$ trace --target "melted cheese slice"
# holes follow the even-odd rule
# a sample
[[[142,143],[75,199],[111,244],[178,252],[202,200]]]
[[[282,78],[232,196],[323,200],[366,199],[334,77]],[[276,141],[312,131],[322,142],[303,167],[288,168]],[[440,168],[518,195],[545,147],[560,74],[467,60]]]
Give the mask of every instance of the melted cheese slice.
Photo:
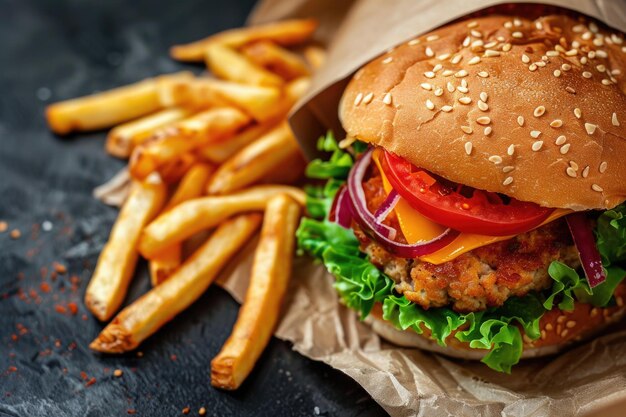
[[[394,209],[397,216],[403,234],[408,243],[413,244],[431,240],[445,231],[446,227],[432,221],[422,215],[410,206],[406,200],[401,197]],[[430,254],[422,256],[418,259],[434,264],[441,264],[452,260],[464,253],[489,244],[510,239],[516,236],[491,236],[467,233],[461,233],[450,244]],[[377,148],[373,153],[373,158],[379,169],[386,194],[392,192],[392,187],[385,175],[380,164],[380,152]],[[536,227],[540,227],[572,212],[566,209],[555,209],[546,220]]]

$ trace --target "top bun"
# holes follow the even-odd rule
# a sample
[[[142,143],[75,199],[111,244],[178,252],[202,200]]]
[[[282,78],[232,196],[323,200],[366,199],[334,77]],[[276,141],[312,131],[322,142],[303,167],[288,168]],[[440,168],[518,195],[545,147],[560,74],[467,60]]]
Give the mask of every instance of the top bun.
[[[344,93],[340,107],[340,117],[349,137],[381,146],[414,164],[453,181],[546,206],[578,210],[611,208],[626,200],[626,42],[621,33],[610,32],[596,23],[561,15],[551,15],[532,20],[494,15],[451,24],[405,43],[369,63],[356,73]]]

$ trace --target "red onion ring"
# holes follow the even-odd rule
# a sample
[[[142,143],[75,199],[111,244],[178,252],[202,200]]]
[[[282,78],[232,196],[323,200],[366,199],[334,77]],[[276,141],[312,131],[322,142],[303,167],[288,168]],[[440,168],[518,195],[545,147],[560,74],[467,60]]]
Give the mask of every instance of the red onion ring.
[[[392,210],[393,210],[400,199],[400,195],[398,194],[396,190],[392,190],[382,204],[377,210],[374,215],[375,221],[379,224],[383,222],[387,217]]]
[[[567,223],[578,252],[581,263],[588,281],[591,288],[595,287],[606,280],[606,275],[602,263],[601,257],[596,245],[596,242],[592,227],[587,216],[583,213],[574,213],[566,216]]]
[[[344,228],[350,228],[353,216],[353,211],[349,196],[348,196],[346,187],[342,186],[338,192],[333,203],[333,209],[331,209],[331,213],[334,213],[334,219],[330,219]]]
[[[353,210],[355,220],[367,231],[372,235],[375,240],[386,248],[391,253],[397,256],[405,258],[414,258],[432,253],[448,245],[458,236],[459,232],[448,228],[440,235],[429,241],[412,244],[405,244],[394,241],[397,231],[393,228],[377,222],[375,216],[371,214],[367,207],[365,194],[362,183],[367,169],[371,161],[372,155],[372,149],[370,148],[356,161],[350,172],[347,183],[347,188]]]

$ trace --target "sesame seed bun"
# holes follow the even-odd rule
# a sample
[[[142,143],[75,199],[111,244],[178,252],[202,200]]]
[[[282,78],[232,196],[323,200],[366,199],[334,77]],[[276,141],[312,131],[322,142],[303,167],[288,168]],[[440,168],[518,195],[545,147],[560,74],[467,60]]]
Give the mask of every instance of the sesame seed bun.
[[[607,327],[622,319],[626,310],[624,305],[623,298],[626,293],[626,284],[622,284],[616,289],[615,296],[618,302],[617,306],[602,308],[593,307],[591,304],[575,303],[574,310],[565,312],[556,308],[544,314],[540,321],[541,338],[534,341],[525,336],[523,337],[524,343],[522,358],[540,357],[556,353],[574,343],[589,339],[605,331]],[[420,335],[411,329],[404,331],[398,330],[382,318],[382,310],[381,305],[377,303],[366,321],[381,337],[397,345],[405,347],[413,347],[438,353],[457,358],[473,360],[481,360],[488,351],[470,348],[468,343],[460,341],[454,337],[454,333],[446,339],[447,346],[443,347],[439,345],[429,337],[428,328]]]
[[[623,34],[610,31],[593,22],[561,15],[544,16],[535,20],[514,19],[509,16],[492,15],[453,23],[407,42],[369,63],[356,73],[345,91],[339,109],[340,117],[348,136],[383,147],[416,165],[456,182],[546,206],[578,210],[611,208],[626,200],[626,44]]]

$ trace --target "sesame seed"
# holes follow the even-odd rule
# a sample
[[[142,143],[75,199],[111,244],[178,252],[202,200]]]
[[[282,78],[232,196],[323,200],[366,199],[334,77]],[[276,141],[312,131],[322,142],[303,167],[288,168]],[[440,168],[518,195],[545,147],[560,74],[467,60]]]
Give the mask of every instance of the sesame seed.
[[[452,70],[443,70],[445,71],[441,74],[445,77],[446,77],[450,76],[454,74],[454,71]]]
[[[559,52],[563,53],[567,52],[566,51],[563,46],[562,46],[558,44],[556,45],[555,45],[554,49]]]
[[[479,50],[483,49],[484,43],[483,41],[479,39],[471,43],[471,49],[474,50]]]
[[[563,135],[560,136],[556,138],[555,144],[559,146],[564,144],[566,141],[566,137]]]
[[[612,71],[611,69],[611,74],[614,75],[619,75],[621,74],[621,70],[619,69],[613,69]]]
[[[514,25],[517,27],[521,27],[522,25],[522,23],[520,19],[516,18],[513,21]]]
[[[541,135],[541,131],[535,130],[534,130],[530,132],[530,136],[536,139],[537,138]]]
[[[540,150],[542,147],[544,142],[542,141],[537,141],[533,143],[531,149],[536,152]]]
[[[488,158],[488,160],[496,165],[502,163],[502,159],[500,156],[496,155],[493,155]]]
[[[586,29],[586,27],[584,25],[581,24],[574,26],[572,29],[573,32],[578,33],[584,32]]]
[[[510,43],[507,43],[503,45],[502,50],[502,51],[507,52],[511,50],[512,46]]]
[[[566,91],[572,94],[575,94],[576,93],[574,89],[573,88],[568,86],[568,87],[565,88]]]
[[[593,190],[597,192],[603,192],[603,188],[597,184],[593,183],[591,187],[592,189]]]
[[[558,128],[562,126],[563,124],[562,120],[558,119],[554,119],[550,124],[550,126],[554,128]]]
[[[491,123],[491,119],[490,118],[486,116],[483,116],[476,119],[476,122],[481,125],[487,125]]]
[[[464,133],[468,134],[472,134],[473,133],[473,129],[471,127],[467,126],[461,126],[461,129]]]
[[[600,64],[596,66],[597,71],[600,72],[605,72],[606,70],[606,69],[605,65],[601,64]]]
[[[561,76],[561,71],[557,69],[558,70],[554,70],[553,75],[558,78],[559,77]]]
[[[571,161],[569,163],[570,165],[574,170],[578,171],[579,167],[577,163],[575,161]]]
[[[518,124],[521,128],[524,124],[524,117],[522,116],[518,116],[517,121]]]
[[[560,335],[563,339],[564,338],[566,337],[568,333],[568,329],[566,329],[562,331]]]
[[[431,35],[426,38],[426,41],[434,41],[440,38],[439,37],[438,35]]]
[[[539,61],[535,62],[535,65],[539,67],[545,67],[546,65],[547,64],[543,61]]]
[[[586,78],[590,78],[592,77],[592,73],[588,71],[584,71],[582,74],[583,77]]]
[[[612,115],[612,125],[615,126],[620,126],[619,120],[617,118],[617,114],[614,112]]]
[[[425,90],[430,91],[432,89],[432,85],[429,83],[421,83],[420,86]]]
[[[605,161],[604,161],[600,164],[599,168],[599,172],[602,174],[606,171],[608,167],[608,163]]]
[[[530,65],[529,65],[528,69],[532,72],[536,71],[538,68],[538,66],[534,63]]]
[[[462,104],[464,104],[466,105],[471,103],[472,99],[470,97],[464,96],[466,97],[461,97],[457,100]]]
[[[557,323],[559,324],[563,324],[566,320],[567,319],[564,315],[560,315],[557,319]],[[560,327],[557,327],[557,333],[560,333]]]
[[[440,64],[438,64],[434,66],[432,71],[435,72],[437,72],[443,68],[444,67]]]
[[[616,302],[619,307],[621,307],[625,304],[624,303],[623,297],[619,296],[616,297]]]
[[[590,123],[585,123],[585,128],[587,132],[589,135],[593,135],[597,127],[597,125]]]
[[[372,100],[374,96],[373,93],[369,92],[363,99],[363,104],[369,104]]]
[[[530,58],[525,54],[523,54],[521,58],[522,62],[526,64],[530,63]]]
[[[466,47],[470,45],[471,39],[468,35],[464,40],[462,44],[463,47]]]
[[[567,175],[574,178],[577,177],[577,173],[576,170],[571,167],[567,167],[566,171]]]
[[[592,36],[592,33],[587,31],[588,32],[583,33],[581,36],[582,39],[585,40],[590,40]]]
[[[489,126],[485,127],[485,128],[483,132],[485,136],[489,136],[492,132],[492,128]]]
[[[456,64],[457,64],[462,60],[463,56],[461,55],[456,55],[451,59],[451,63]]]
[[[425,54],[429,57],[433,57],[435,55],[433,51],[430,47],[427,47],[425,51]]]
[[[392,101],[392,96],[389,92],[385,94],[382,101],[383,101],[383,103],[387,105],[391,105]]]
[[[481,60],[479,56],[475,56],[469,60],[468,63],[469,65],[473,65],[477,64],[481,62]]]
[[[504,27],[508,29],[512,28],[513,27],[513,23],[509,21],[508,21],[504,23]]]
[[[514,38],[518,38],[517,39],[523,38],[523,33],[518,31],[514,32],[510,35]]]
[[[545,330],[541,330],[540,335],[541,333],[541,340],[545,340],[547,336],[547,334]]]
[[[487,78],[489,76],[488,72],[484,71],[482,71],[477,74],[477,75],[482,78]]]
[[[502,168],[503,173],[508,173],[513,171],[514,169],[514,167],[512,166],[506,166]]]
[[[450,82],[448,82],[446,86],[448,91],[450,92],[454,92],[455,90],[455,89],[454,85]]]
[[[463,79],[461,79],[461,86],[466,87],[468,86],[467,80]]]
[[[482,101],[487,102],[488,100],[488,94],[485,92],[481,92],[479,96]]]
[[[429,99],[427,100],[426,101],[426,105],[427,109],[432,110],[434,110],[435,106],[433,102]]]
[[[592,51],[594,50],[590,51],[589,51],[587,55],[588,59],[594,59],[596,56],[596,51]]]
[[[567,143],[562,146],[561,145],[560,152],[562,154],[566,154],[569,150],[571,146],[571,144]]]
[[[363,94],[362,93],[358,93],[354,101],[354,106],[358,106],[361,102],[363,98]]]
[[[510,176],[508,177],[503,181],[503,185],[505,186],[509,185],[513,182],[513,178]]]
[[[578,50],[576,49],[572,49],[568,51],[564,54],[567,56],[576,56],[578,54]]]
[[[479,38],[482,38],[483,34],[480,32],[476,30],[471,30],[470,32],[471,36]]]
[[[612,39],[613,43],[620,45],[623,43],[623,39],[618,36],[617,34],[613,33],[611,36],[611,41]]]
[[[582,177],[584,178],[587,178],[589,173],[590,168],[591,167],[587,166],[583,169],[582,173]]]
[[[418,39],[414,39],[408,42],[409,47],[410,46],[413,46],[419,44],[420,42],[420,40]]]
[[[582,113],[580,109],[579,108],[575,108],[574,111],[575,116],[578,120],[579,119],[582,117]]]
[[[479,109],[482,111],[488,111],[488,105],[484,102],[485,101],[479,100],[477,104]]]
[[[429,72],[425,72],[424,75],[427,78],[431,79],[435,77],[435,73],[431,71],[427,71]]]
[[[473,21],[467,24],[468,29],[469,28],[474,28],[478,26],[478,22],[477,21]]]
[[[545,327],[546,330],[548,331],[552,331],[554,328],[552,324],[551,323],[547,323]]]
[[[446,53],[442,54],[438,56],[437,57],[438,60],[443,60],[441,61],[448,59],[451,55],[451,53]]]
[[[600,82],[602,82],[602,84],[607,86],[612,84],[612,82],[608,79],[604,79]]]
[[[442,107],[441,110],[445,112],[448,112],[452,111],[453,107],[448,105],[446,105]]]
[[[466,70],[461,70],[456,73],[453,75],[457,78],[462,78],[467,76],[468,74]]]
[[[535,117],[539,117],[543,115],[544,114],[546,110],[544,106],[539,106],[535,108],[533,113]]]
[[[484,54],[483,56],[486,57],[498,57],[501,55],[499,51],[494,50],[490,49],[487,49]]]
[[[515,146],[516,145],[512,144],[508,146],[507,153],[509,156],[513,156],[515,151]]]
[[[551,50],[546,52],[546,56],[550,57],[554,57],[559,56],[559,52],[557,51],[553,51]]]
[[[391,62],[392,62],[393,58],[393,57],[390,56],[386,58],[382,61],[382,64],[387,64]]]
[[[465,94],[469,92],[469,89],[467,87],[459,86],[458,85],[457,90],[460,92]]]
[[[602,38],[600,37],[593,39],[593,44],[596,46],[603,46],[604,44],[604,42]]]
[[[584,65],[587,64],[588,60],[588,58],[583,56],[583,57],[580,58],[581,65],[582,64]]]
[[[469,155],[471,154],[473,146],[472,142],[466,142],[464,145],[466,154]]]
[[[439,97],[439,96],[443,95],[443,91],[444,92],[442,88],[437,88],[434,92],[435,96]]]
[[[571,70],[571,65],[569,64],[565,64],[565,63],[561,65],[561,69],[564,71],[568,71]]]

